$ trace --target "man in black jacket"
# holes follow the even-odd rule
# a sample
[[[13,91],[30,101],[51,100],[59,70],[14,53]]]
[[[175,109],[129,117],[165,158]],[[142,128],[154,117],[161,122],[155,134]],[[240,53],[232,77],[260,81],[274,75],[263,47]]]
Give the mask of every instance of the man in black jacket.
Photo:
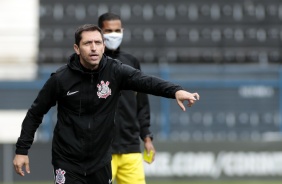
[[[17,139],[15,155],[13,163],[17,174],[24,176],[23,166],[27,173],[30,173],[28,152],[33,142],[35,133],[37,129],[42,122],[43,117],[49,110],[53,106],[57,105],[58,111],[57,118],[57,122],[54,132],[52,146],[52,162],[54,170],[54,175],[55,183],[62,184],[99,184],[112,183],[111,162],[111,144],[114,132],[114,117],[117,103],[121,90],[132,90],[164,97],[169,98],[175,98],[182,110],[185,111],[184,101],[188,100],[188,106],[191,107],[199,97],[198,93],[190,93],[186,91],[180,86],[153,76],[146,75],[140,71],[104,55],[104,46],[103,34],[101,30],[98,26],[90,24],[80,26],[76,31],[74,48],[75,53],[71,55],[68,64],[60,68],[54,73],[50,77],[46,82],[28,111],[23,121],[20,137]]]
[[[144,147],[147,153],[152,153],[152,159],[154,159],[155,151],[152,141],[152,134],[149,129],[150,125],[150,113],[149,102],[147,94],[126,90],[122,90],[120,98],[118,102],[115,119],[116,128],[114,140],[112,144],[112,172],[113,180],[117,179],[117,184],[124,184],[128,183],[141,184],[145,184],[145,178],[143,162],[140,146],[140,137],[144,142]],[[123,33],[122,23],[119,15],[112,13],[103,13],[98,20],[98,25],[102,30],[104,34],[105,44],[105,53],[106,55],[119,60],[124,64],[126,64],[140,70],[140,62],[133,56],[120,50],[120,45],[122,41]]]

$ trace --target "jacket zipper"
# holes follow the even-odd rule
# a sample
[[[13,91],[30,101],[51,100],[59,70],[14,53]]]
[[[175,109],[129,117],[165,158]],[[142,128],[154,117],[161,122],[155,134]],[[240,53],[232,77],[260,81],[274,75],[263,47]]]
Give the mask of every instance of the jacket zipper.
[[[92,89],[93,85],[93,80],[94,76],[95,75],[91,74],[91,82],[90,86],[91,84],[90,89]],[[89,131],[91,127],[91,123],[89,121],[88,126]],[[85,177],[87,175],[87,171],[85,171],[84,173]]]
[[[91,74],[91,86],[90,86],[92,90],[93,86],[93,80],[94,76],[95,75]],[[89,121],[88,128],[89,130],[91,127],[91,123]]]
[[[93,83],[93,74],[91,74],[91,86]]]

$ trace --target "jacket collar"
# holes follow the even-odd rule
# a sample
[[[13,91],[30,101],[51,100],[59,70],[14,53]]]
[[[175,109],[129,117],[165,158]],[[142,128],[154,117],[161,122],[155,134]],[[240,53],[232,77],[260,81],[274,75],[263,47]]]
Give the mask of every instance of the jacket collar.
[[[84,73],[90,73],[90,74],[94,73],[98,73],[105,67],[107,59],[105,58],[107,57],[104,53],[103,55],[99,64],[99,65],[98,69],[94,71],[87,69],[85,67],[84,68],[80,62],[79,55],[78,55],[75,53],[73,53],[69,58],[68,63],[67,65],[73,70],[74,70]]]

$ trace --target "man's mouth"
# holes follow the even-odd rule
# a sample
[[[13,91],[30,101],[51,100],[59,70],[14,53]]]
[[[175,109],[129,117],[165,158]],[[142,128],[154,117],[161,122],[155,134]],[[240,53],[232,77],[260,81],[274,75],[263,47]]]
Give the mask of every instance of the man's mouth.
[[[98,59],[99,55],[97,54],[90,54],[90,58],[94,60]]]

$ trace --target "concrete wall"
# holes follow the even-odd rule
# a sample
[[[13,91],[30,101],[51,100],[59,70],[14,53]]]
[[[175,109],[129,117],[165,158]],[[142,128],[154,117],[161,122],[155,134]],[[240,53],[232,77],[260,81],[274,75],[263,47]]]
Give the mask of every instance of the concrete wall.
[[[27,80],[35,78],[37,66],[36,64],[38,51],[38,35],[39,19],[38,10],[39,0],[0,0],[0,17],[1,21],[0,28],[0,80],[4,80],[25,79]]]

